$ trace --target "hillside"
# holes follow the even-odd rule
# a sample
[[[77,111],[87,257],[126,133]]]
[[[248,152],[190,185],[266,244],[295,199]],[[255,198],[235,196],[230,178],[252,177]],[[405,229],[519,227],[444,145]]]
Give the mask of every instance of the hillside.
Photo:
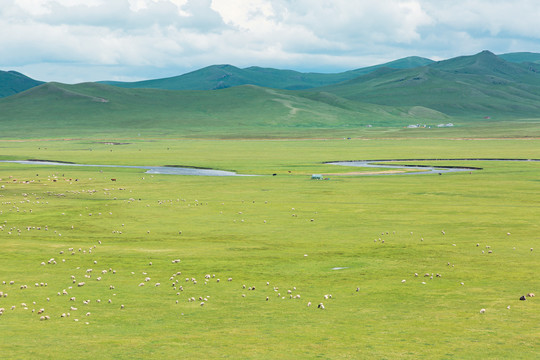
[[[540,53],[524,52],[518,52],[514,53],[510,53],[497,55],[504,60],[511,62],[520,63],[530,62],[535,63],[540,63]]]
[[[289,70],[281,70],[270,68],[264,68],[255,66],[241,69],[231,65],[214,65],[182,75],[173,77],[136,82],[122,82],[104,81],[100,83],[127,88],[147,88],[173,90],[212,90],[244,85],[255,85],[269,88],[294,90],[312,88],[346,81],[375,70],[382,67],[388,67],[397,69],[412,68],[429,64],[432,60],[419,57],[409,57],[383,64],[339,73],[305,73]]]
[[[399,108],[349,101],[330,94],[321,93],[307,96],[291,91],[275,90],[249,85],[214,91],[176,91],[149,89],[125,89],[102,84],[90,83],[71,85],[48,83],[7,98],[0,99],[0,123],[5,130],[0,136],[47,137],[76,137],[84,135],[102,136],[113,131],[128,136],[137,136],[141,133],[154,136],[217,136],[222,137],[255,136],[259,137],[276,136],[313,129],[352,129],[362,127],[376,122],[379,126],[405,126],[416,118],[407,107]]]
[[[42,84],[43,82],[32,79],[22,74],[15,71],[0,71],[0,98],[9,96]]]
[[[421,106],[433,109],[451,116],[496,116],[500,115],[512,117],[527,116],[536,116],[540,111],[540,65],[510,63],[487,51],[475,55],[460,57],[433,63],[423,67],[402,70],[380,69],[372,73],[347,82],[312,90],[329,92],[352,101],[359,101],[382,105],[401,106]]]

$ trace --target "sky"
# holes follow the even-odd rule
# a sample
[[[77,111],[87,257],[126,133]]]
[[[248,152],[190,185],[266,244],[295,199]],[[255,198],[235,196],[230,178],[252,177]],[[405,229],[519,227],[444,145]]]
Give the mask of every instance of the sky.
[[[0,0],[0,70],[16,70],[37,80],[70,83],[106,80],[133,81],[175,76],[216,64],[229,64],[239,67],[257,66],[317,72],[339,72],[378,64],[409,56],[419,56],[440,60],[489,50],[497,54],[523,51],[540,53],[540,5],[536,0],[229,0]]]

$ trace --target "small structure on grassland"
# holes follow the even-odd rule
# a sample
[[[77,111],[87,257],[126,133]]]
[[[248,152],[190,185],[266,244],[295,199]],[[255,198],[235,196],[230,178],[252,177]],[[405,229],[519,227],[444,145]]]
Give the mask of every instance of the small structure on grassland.
[[[321,174],[312,174],[311,179],[312,180],[323,180],[323,175]]]

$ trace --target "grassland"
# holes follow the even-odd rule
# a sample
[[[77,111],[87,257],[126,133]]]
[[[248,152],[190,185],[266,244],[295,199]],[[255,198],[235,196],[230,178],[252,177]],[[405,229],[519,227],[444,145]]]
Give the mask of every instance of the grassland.
[[[332,176],[330,181],[310,181],[309,174],[350,171],[322,163],[333,160],[403,158],[540,158],[538,139],[495,139],[473,140],[403,138],[362,140],[183,140],[134,137],[120,140],[124,145],[109,145],[117,134],[101,139],[64,141],[0,140],[0,159],[47,159],[92,164],[163,165],[199,166],[264,176],[220,178],[145,174],[135,169],[54,167],[0,164],[0,215],[2,220],[0,266],[0,290],[10,296],[1,298],[0,347],[4,358],[310,358],[453,359],[476,358],[534,358],[540,349],[540,307],[538,297],[518,300],[528,292],[539,293],[539,163],[444,161],[439,164],[482,166],[483,171],[435,176]],[[49,320],[39,321],[41,315],[51,316]],[[65,288],[69,295],[56,295]],[[53,257],[57,264],[46,264]],[[176,290],[170,285],[178,279]]]

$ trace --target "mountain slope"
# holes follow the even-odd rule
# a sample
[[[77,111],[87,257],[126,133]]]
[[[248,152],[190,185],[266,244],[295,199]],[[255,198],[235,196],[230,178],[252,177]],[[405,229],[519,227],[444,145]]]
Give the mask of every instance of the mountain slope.
[[[434,61],[418,57],[409,57],[384,64],[334,74],[314,73],[305,73],[289,70],[281,70],[269,68],[253,67],[242,69],[229,65],[214,65],[182,75],[168,78],[158,79],[136,82],[119,82],[105,81],[100,83],[127,88],[148,88],[174,90],[213,90],[242,85],[252,85],[280,89],[304,89],[327,85],[349,80],[356,77],[373,71],[381,67],[388,67],[397,69],[406,68],[412,68],[426,65]]]
[[[15,71],[0,71],[0,98],[9,96],[42,84],[43,82],[32,79],[22,74]]]
[[[424,106],[452,116],[477,115],[533,116],[540,111],[540,65],[510,63],[489,52],[485,51],[476,55],[460,57],[431,64],[420,68],[400,70],[383,69],[347,82],[314,90],[329,92],[346,99],[383,105],[402,106]]]
[[[524,52],[519,52],[515,53],[510,53],[497,55],[502,59],[510,62],[519,63],[524,63],[529,62],[536,63],[540,63],[540,53]]]
[[[71,85],[48,83],[0,100],[0,125],[4,129],[11,129],[11,133],[6,130],[0,136],[49,137],[78,137],[83,135],[102,136],[116,131],[130,137],[142,133],[157,136],[200,136],[216,135],[222,137],[246,135],[262,137],[314,129],[344,129],[364,127],[368,124],[376,123],[381,126],[405,126],[416,116],[407,108],[397,108],[349,101],[330,94],[304,96],[297,92],[264,88],[248,85],[213,91],[200,91],[141,89],[125,89],[102,84],[90,83]]]

